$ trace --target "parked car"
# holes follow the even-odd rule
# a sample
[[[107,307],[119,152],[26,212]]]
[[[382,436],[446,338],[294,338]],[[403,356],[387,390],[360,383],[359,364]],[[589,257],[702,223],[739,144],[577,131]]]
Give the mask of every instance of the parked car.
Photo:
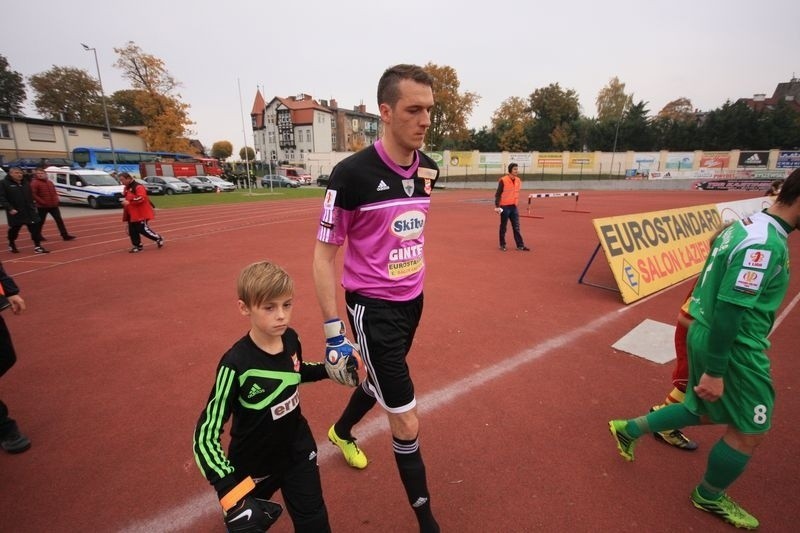
[[[115,178],[104,172],[97,170],[73,169],[65,167],[49,167],[45,169],[49,179],[53,182],[60,202],[66,204],[70,203],[86,205],[94,209],[102,207],[120,207],[124,188]]]
[[[158,184],[153,183],[149,183],[144,180],[140,178],[134,178],[134,181],[144,186],[146,190],[148,195],[161,195],[165,194],[163,186]]]
[[[261,186],[267,188],[300,188],[300,183],[294,180],[284,176],[277,175],[271,174],[273,175],[264,175],[261,179]]]
[[[206,176],[201,178],[201,180],[208,180],[211,184],[215,186],[216,190],[223,192],[228,191],[234,191],[236,188],[234,184],[222,178],[215,176]]]
[[[209,183],[206,183],[200,180],[195,176],[193,177],[179,177],[178,179],[190,185],[191,189],[191,192],[214,192],[215,187]]]
[[[191,186],[173,177],[159,176],[148,176],[143,179],[148,183],[161,185],[164,189],[166,195],[189,193],[192,192]]]
[[[323,187],[327,187],[329,182],[329,175],[327,174],[322,174],[317,177],[316,182],[317,185]]]

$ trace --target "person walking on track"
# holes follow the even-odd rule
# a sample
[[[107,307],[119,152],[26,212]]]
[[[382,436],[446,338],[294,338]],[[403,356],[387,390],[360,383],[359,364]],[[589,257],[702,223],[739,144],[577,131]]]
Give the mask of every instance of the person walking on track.
[[[42,233],[43,225],[48,214],[50,214],[55,221],[60,234],[64,241],[69,241],[76,238],[69,234],[61,214],[59,206],[59,199],[54,183],[49,180],[46,172],[44,166],[38,166],[34,172],[34,177],[31,183],[31,190],[40,220],[39,230],[40,238],[44,240]]]
[[[725,435],[710,449],[705,475],[690,495],[693,506],[717,516],[739,528],[756,529],[760,522],[727,495],[726,491],[744,472],[754,452],[770,429],[775,396],[767,351],[770,346],[768,336],[774,324],[776,312],[785,296],[789,286],[789,255],[787,240],[789,232],[800,227],[800,169],[796,169],[785,181],[774,203],[765,210],[732,223],[715,240],[691,296],[688,312],[693,320],[688,328],[689,379],[684,402],[672,404],[637,418],[609,421],[609,428],[621,456],[631,462],[634,458],[633,448],[642,434],[708,423],[726,425]]]
[[[378,105],[385,132],[382,139],[342,161],[333,168],[324,198],[313,263],[316,291],[323,317],[328,357],[333,353],[352,354],[353,347],[347,339],[337,305],[335,256],[346,241],[342,282],[350,322],[368,377],[356,388],[339,420],[329,429],[328,438],[340,448],[349,466],[361,469],[367,466],[367,457],[357,445],[351,430],[377,402],[387,412],[396,464],[409,502],[423,533],[439,532],[439,526],[432,511],[425,466],[420,449],[420,428],[413,385],[407,364],[407,358],[422,314],[425,268],[423,235],[433,186],[438,175],[437,164],[420,150],[431,122],[431,111],[434,105],[432,77],[420,67],[413,65],[396,65],[386,70],[378,83]]]
[[[156,242],[158,249],[162,248],[165,240],[149,226],[149,221],[154,218],[155,213],[144,186],[136,182],[128,172],[123,172],[118,176],[124,188],[124,196],[122,203],[124,210],[122,219],[128,223],[128,233],[133,246],[128,252],[137,253],[144,249],[140,239],[143,236]]]

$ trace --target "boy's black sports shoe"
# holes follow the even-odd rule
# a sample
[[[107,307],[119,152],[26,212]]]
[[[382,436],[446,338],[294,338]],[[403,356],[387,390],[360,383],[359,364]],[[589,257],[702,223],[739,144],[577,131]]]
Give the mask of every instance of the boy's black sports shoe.
[[[530,251],[530,247],[529,249],[528,247],[523,245],[524,246],[517,247],[517,250],[520,251]]]
[[[10,244],[8,248],[8,251],[12,253],[20,253],[15,244]]]
[[[48,250],[41,246],[37,246],[35,247],[34,248],[34,253],[37,254],[46,254],[50,253],[49,250]]]
[[[164,245],[164,241],[163,237],[160,237],[156,242],[157,246],[159,249],[163,247]]]
[[[18,429],[15,429],[0,440],[0,447],[8,453],[14,454],[21,453],[27,450],[31,447],[31,442],[26,436],[20,433]]]
[[[135,246],[130,249],[129,252],[130,253],[138,253],[142,251],[143,249],[143,245],[138,245],[140,246]]]

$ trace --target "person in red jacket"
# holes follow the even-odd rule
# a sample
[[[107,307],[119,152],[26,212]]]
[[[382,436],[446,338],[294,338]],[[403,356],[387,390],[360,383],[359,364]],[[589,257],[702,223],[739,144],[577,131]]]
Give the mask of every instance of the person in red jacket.
[[[69,241],[76,238],[69,234],[66,227],[60,212],[59,203],[59,199],[53,182],[49,180],[46,172],[43,166],[38,166],[34,172],[34,178],[31,182],[31,190],[33,197],[40,219],[39,231],[41,240],[45,240],[41,234],[45,220],[49,213],[56,222],[60,234],[64,241]]]
[[[124,209],[123,218],[128,224],[128,232],[133,246],[128,253],[137,253],[143,250],[141,242],[141,235],[156,242],[159,249],[164,246],[164,238],[149,227],[149,221],[154,218],[155,214],[147,194],[145,187],[135,181],[129,173],[121,172],[118,177],[124,187],[124,196],[122,203]]]

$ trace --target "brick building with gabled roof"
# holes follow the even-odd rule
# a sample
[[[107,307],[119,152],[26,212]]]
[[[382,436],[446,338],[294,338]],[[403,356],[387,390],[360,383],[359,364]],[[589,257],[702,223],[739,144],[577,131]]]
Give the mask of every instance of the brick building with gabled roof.
[[[324,153],[338,151],[354,151],[374,143],[378,138],[380,127],[380,117],[366,112],[365,104],[354,107],[353,111],[339,108],[335,100],[317,102],[312,96],[304,93],[289,97],[274,97],[267,103],[261,92],[257,91],[251,113],[255,150],[260,161],[286,161],[291,164],[304,166],[309,153]]]
[[[781,82],[776,87],[772,97],[767,98],[765,93],[756,94],[751,98],[740,98],[736,102],[742,102],[755,111],[760,111],[774,109],[780,102],[784,102],[793,109],[800,112],[800,79],[796,78],[792,78],[789,82]]]

